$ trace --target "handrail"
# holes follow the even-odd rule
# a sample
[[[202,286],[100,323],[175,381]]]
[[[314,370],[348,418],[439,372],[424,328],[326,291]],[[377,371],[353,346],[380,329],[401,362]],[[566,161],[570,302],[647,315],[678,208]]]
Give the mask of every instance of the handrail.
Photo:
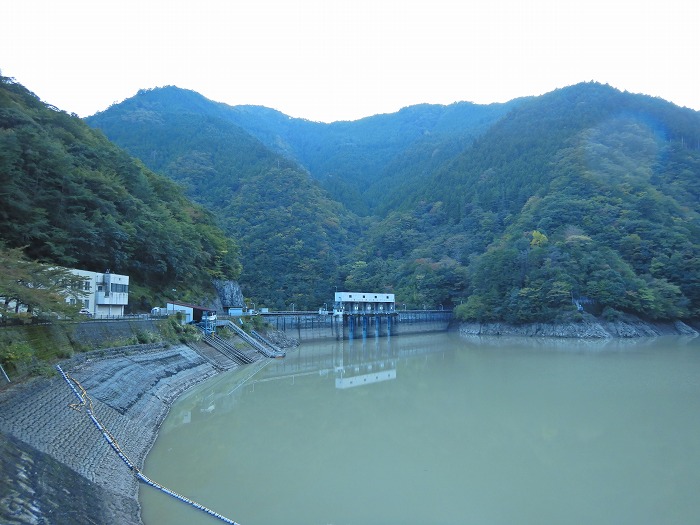
[[[250,335],[234,323],[230,321],[226,321],[224,325],[234,330],[234,332],[256,349],[260,353],[267,357],[273,358],[278,357],[283,357],[285,354],[281,351],[273,349],[270,349]]]
[[[263,344],[269,347],[279,356],[285,356],[286,352],[278,347],[269,340],[255,330],[251,330],[251,334]]]
[[[211,335],[206,335],[203,339],[204,341],[234,360],[240,360],[245,364],[252,363],[254,360],[219,337]]]
[[[155,488],[216,518],[231,525],[239,525],[234,521],[190,499],[167,488],[151,479],[141,472],[140,470],[123,451],[120,445],[111,433],[94,414],[92,401],[86,391],[78,381],[64,372],[60,366],[56,364],[56,368],[78,399],[80,403],[70,404],[67,406],[79,411],[84,408],[85,412],[90,418],[97,429],[102,435],[107,443],[116,453],[119,457],[138,480]],[[78,387],[81,391],[79,394]]]

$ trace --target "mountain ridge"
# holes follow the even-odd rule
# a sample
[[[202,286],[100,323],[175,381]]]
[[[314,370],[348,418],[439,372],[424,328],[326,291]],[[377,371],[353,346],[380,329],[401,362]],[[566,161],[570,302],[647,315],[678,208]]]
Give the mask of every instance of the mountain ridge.
[[[287,209],[312,187],[325,202],[320,208],[341,213],[343,218],[313,218],[282,214],[278,218],[302,232],[308,224],[350,224],[318,253],[333,253],[333,270],[324,276],[319,289],[337,287],[394,291],[412,305],[456,305],[464,319],[524,322],[576,315],[577,298],[587,298],[585,308],[614,317],[617,312],[667,318],[697,315],[700,302],[698,255],[698,174],[700,142],[700,113],[655,98],[632,94],[593,81],[485,108],[463,102],[447,106],[421,105],[356,121],[327,124],[294,119],[274,110],[252,106],[232,107],[197,98],[197,103],[182,110],[172,105],[166,111],[217,118],[222,127],[232,126],[249,134],[298,179],[287,191]],[[87,121],[116,139],[118,132],[106,125],[119,119],[125,130],[135,130],[124,124],[149,108],[162,118],[167,104],[154,89]],[[255,185],[249,187],[260,203],[269,197]],[[217,151],[228,148],[232,156],[246,153],[218,141]],[[230,179],[230,197],[240,203],[244,200]],[[306,251],[307,263],[294,263],[300,270],[316,257]],[[153,121],[149,134],[164,133]],[[329,231],[321,227],[315,236],[328,237]],[[178,88],[170,88],[167,97],[178,97]],[[265,241],[258,237],[249,241],[264,247]],[[277,283],[278,299],[287,292]],[[303,294],[298,287],[294,297],[301,302]],[[306,190],[293,191],[303,180]],[[148,164],[147,153],[137,155]],[[317,206],[308,200],[302,207]]]
[[[152,302],[174,287],[181,288],[184,296],[189,291],[209,289],[212,277],[234,279],[239,275],[238,247],[216,225],[210,213],[186,199],[178,186],[169,179],[153,172],[81,120],[42,102],[31,92],[11,79],[0,76],[0,198],[0,247],[4,249],[20,249],[32,260],[95,271],[111,270],[133,276],[134,304]]]
[[[108,127],[115,138],[118,127],[111,119],[109,115],[129,113],[132,119],[168,106],[168,111],[212,116],[231,123],[251,134],[271,150],[296,162],[307,170],[333,198],[343,201],[356,213],[368,216],[374,209],[365,205],[367,195],[374,204],[378,203],[381,190],[371,186],[390,163],[394,162],[410,147],[420,144],[434,149],[441,136],[449,135],[454,148],[463,148],[513,105],[524,99],[503,103],[479,105],[468,102],[457,102],[449,105],[427,104],[406,107],[393,114],[380,114],[353,121],[322,123],[290,117],[274,109],[252,105],[233,106],[209,100],[195,92],[171,86],[138,91],[136,96],[86,119],[87,123],[97,123],[104,128]],[[465,121],[471,121],[473,125],[465,126]]]

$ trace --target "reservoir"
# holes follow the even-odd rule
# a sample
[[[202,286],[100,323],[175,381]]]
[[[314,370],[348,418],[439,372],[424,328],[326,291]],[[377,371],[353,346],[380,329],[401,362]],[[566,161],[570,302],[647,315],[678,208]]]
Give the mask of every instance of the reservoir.
[[[220,375],[187,392],[174,404],[144,465],[145,475],[243,525],[408,525],[677,524],[700,523],[700,338],[676,337],[606,341],[462,336],[454,332],[306,343],[282,359],[256,363]],[[223,523],[147,486],[140,485],[142,512],[145,525]]]

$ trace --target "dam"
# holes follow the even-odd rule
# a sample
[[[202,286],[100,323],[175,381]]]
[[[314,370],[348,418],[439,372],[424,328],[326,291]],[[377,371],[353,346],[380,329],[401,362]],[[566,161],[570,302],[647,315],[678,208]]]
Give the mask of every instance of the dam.
[[[447,331],[453,318],[453,313],[449,310],[405,310],[390,312],[365,312],[336,314],[332,313],[304,312],[280,312],[259,314],[271,329],[280,331],[300,341],[320,340],[324,339],[347,340],[370,337],[387,337],[406,334]]]
[[[396,309],[395,294],[374,292],[336,292],[332,311],[326,308],[326,304],[317,312],[293,312],[260,313],[268,326],[300,341],[325,339],[348,340],[370,337],[389,337],[393,335],[441,331],[447,330],[453,318],[452,310],[416,310]]]

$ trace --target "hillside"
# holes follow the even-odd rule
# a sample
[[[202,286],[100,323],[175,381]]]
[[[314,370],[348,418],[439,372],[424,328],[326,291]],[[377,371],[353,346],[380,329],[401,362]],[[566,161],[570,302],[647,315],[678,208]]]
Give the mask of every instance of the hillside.
[[[589,311],[613,317],[625,311],[651,318],[696,317],[700,311],[700,114],[657,99],[628,94],[597,84],[581,84],[523,102],[479,138],[473,146],[433,173],[416,192],[403,194],[401,207],[376,230],[380,236],[366,246],[366,253],[375,253],[379,245],[384,247],[383,258],[398,277],[410,271],[443,290],[442,299],[465,301],[459,312],[466,319],[520,322],[548,320],[573,309],[574,300]]]
[[[192,92],[175,88],[142,92],[134,98],[89,119],[91,125],[99,125],[111,139],[153,169],[161,172],[182,185],[187,195],[210,210],[224,229],[239,242],[243,267],[241,283],[245,296],[257,305],[278,309],[315,308],[327,301],[339,282],[340,269],[349,250],[350,239],[359,237],[360,222],[340,204],[330,199],[309,174],[294,161],[273,152],[251,135],[219,114],[226,106],[211,102]]]
[[[11,79],[0,77],[0,223],[0,245],[3,249],[20,248],[29,259],[75,268],[97,271],[109,270],[131,275],[133,307],[144,308],[174,288],[179,288],[182,297],[211,289],[211,278],[236,279],[240,273],[238,250],[234,242],[224,234],[208,211],[188,200],[178,186],[170,180],[147,169],[81,120],[42,102],[32,93]]]
[[[405,108],[396,113],[372,116],[356,121],[344,121],[328,124],[289,117],[275,110],[259,106],[231,106],[211,101],[192,91],[169,86],[140,92],[135,96],[87,119],[88,123],[103,130],[111,139],[145,160],[145,151],[150,148],[152,157],[147,159],[149,167],[158,171],[163,169],[163,159],[169,158],[171,148],[181,145],[173,141],[167,146],[153,144],[154,136],[144,132],[144,127],[154,123],[160,131],[165,124],[162,115],[195,115],[235,126],[226,128],[239,135],[242,131],[258,139],[267,149],[288,159],[307,171],[333,199],[340,202],[354,213],[362,216],[384,214],[391,208],[391,194],[394,188],[409,186],[446,160],[460,153],[497,120],[523,100],[518,100],[505,104],[478,105],[465,102],[455,103],[447,106],[426,104]],[[170,130],[182,123],[168,120]],[[243,153],[246,148],[235,148]]]
[[[288,290],[283,281],[304,280],[295,297],[300,303],[312,287],[327,298],[330,283],[349,289],[392,290],[401,301],[418,308],[457,305],[463,319],[523,321],[577,318],[577,307],[612,318],[626,312],[657,319],[697,316],[700,312],[700,178],[700,114],[658,99],[626,93],[595,83],[586,83],[506,104],[482,107],[464,103],[448,106],[421,105],[355,122],[325,124],[293,119],[271,109],[247,106],[230,107],[173,87],[146,91],[88,120],[150,166],[188,185],[190,194],[230,222],[231,232],[250,232],[245,242],[259,272],[246,281],[251,288],[265,282],[260,299]],[[202,171],[196,163],[182,163],[193,156],[210,159],[210,178],[223,182],[211,193],[200,176],[193,185],[193,175]],[[305,251],[309,237],[298,237],[308,229],[325,242]],[[308,278],[319,270],[317,262],[336,273],[335,282],[329,272]],[[209,134],[198,133],[200,119],[209,123]],[[279,254],[280,245],[300,247],[291,253]],[[163,145],[148,150],[143,144],[162,139]],[[182,145],[193,136],[201,137],[196,146]],[[256,222],[262,210],[277,210]],[[361,222],[345,210],[369,217]],[[313,180],[332,190],[326,195]],[[235,174],[225,166],[239,166]]]
[[[477,137],[521,101],[513,101],[507,104],[478,105],[466,102],[455,103],[447,106],[424,104],[405,108],[396,113],[371,116],[357,121],[337,122],[327,124],[287,118],[283,115],[274,115],[264,108],[246,106],[232,107],[231,118],[271,148],[295,159],[334,197],[354,212],[363,215],[384,215],[392,208],[394,189],[410,186],[441,163],[464,150]]]

